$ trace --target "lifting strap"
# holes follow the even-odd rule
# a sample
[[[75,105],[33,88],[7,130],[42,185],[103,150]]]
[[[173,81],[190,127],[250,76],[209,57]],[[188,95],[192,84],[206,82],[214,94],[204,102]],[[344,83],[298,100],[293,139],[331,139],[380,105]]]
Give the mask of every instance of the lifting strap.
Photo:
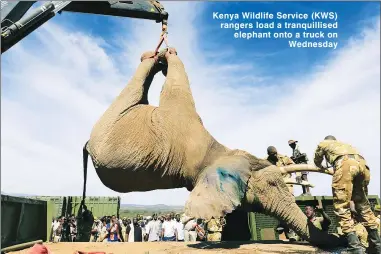
[[[83,148],[83,169],[84,177],[83,188],[83,192],[81,206],[80,206],[82,210],[82,207],[85,203],[86,193],[87,175],[88,158],[89,152],[88,154],[87,146],[89,141],[87,141]]]

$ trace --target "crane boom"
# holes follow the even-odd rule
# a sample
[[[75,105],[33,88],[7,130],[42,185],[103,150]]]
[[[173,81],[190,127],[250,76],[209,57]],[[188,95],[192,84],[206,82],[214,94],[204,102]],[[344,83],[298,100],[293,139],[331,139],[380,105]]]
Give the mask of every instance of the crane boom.
[[[153,20],[158,23],[161,22],[166,25],[169,14],[165,11],[163,6],[157,1],[70,1],[52,1],[46,2],[41,6],[31,10],[29,14],[28,11],[36,1],[1,1],[1,54],[5,52],[53,17],[58,13],[65,12],[70,12],[94,14],[134,18]]]

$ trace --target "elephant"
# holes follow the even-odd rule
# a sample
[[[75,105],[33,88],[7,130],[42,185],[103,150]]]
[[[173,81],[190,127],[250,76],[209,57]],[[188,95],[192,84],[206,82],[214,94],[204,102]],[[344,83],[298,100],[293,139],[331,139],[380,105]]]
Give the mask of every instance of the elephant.
[[[223,216],[239,208],[248,211],[260,212],[274,216],[283,221],[299,235],[313,244],[320,245],[338,243],[338,238],[320,231],[311,224],[298,206],[282,178],[282,173],[301,171],[318,171],[331,174],[331,172],[321,170],[311,165],[296,165],[285,167],[276,167],[266,160],[257,157],[243,150],[229,148],[219,143],[206,129],[196,109],[185,67],[175,48],[167,48],[157,53],[148,51],[142,54],[141,61],[135,73],[130,81],[96,123],[84,148],[85,173],[87,170],[87,158],[89,154],[97,174],[102,183],[110,189],[121,193],[149,191],[159,189],[185,188],[191,192],[185,207],[185,214],[192,217],[208,219]],[[148,105],[148,91],[154,77],[160,71],[166,78],[161,92],[159,107]]]

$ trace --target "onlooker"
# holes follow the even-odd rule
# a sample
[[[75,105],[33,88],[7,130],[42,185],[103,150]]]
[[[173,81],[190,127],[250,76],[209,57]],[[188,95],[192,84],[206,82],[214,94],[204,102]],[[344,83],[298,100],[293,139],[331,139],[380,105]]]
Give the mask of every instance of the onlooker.
[[[124,238],[125,240],[125,242],[130,242],[131,225],[131,220],[129,219],[127,219],[126,222],[126,234],[125,232],[126,237]]]
[[[126,234],[126,230],[128,225],[127,223],[127,219],[125,216],[122,220],[121,227],[121,233],[123,240],[123,242],[127,242],[128,240],[128,238]]]
[[[61,239],[60,241],[63,242],[70,242],[70,226],[66,217],[62,217],[62,222],[63,220],[62,224]]]
[[[176,213],[172,212],[170,214],[170,220],[174,222],[176,221],[175,218],[175,214]]]
[[[61,241],[62,229],[62,223],[63,219],[62,218],[58,218],[57,223],[56,222],[53,226],[53,232],[52,239],[53,237],[53,242],[59,242]]]
[[[139,219],[135,218],[134,217],[133,222],[134,238],[134,242],[142,242],[143,240],[143,234],[142,229],[138,222],[138,220]]]
[[[108,228],[108,241],[111,242],[118,242],[120,240],[119,229],[117,221],[115,216],[112,216],[110,226]]]
[[[76,241],[77,231],[77,223],[76,219],[74,215],[73,214],[70,218],[70,240],[71,242],[75,242]]]
[[[160,234],[162,227],[161,228],[161,223],[158,219],[158,218],[157,214],[153,214],[152,218],[154,218],[147,224],[146,231],[147,235],[148,233],[148,241],[151,242],[160,241]]]
[[[176,237],[176,241],[184,241],[184,225],[180,220],[180,216],[181,215],[177,214],[175,216],[176,223],[175,221]]]
[[[97,242],[99,237],[100,237],[101,232],[102,228],[102,224],[101,224],[100,220],[96,219],[98,218],[93,218],[95,219],[93,227],[91,231],[90,243],[91,242]]]
[[[106,216],[104,217],[103,218],[103,224],[101,232],[101,237],[100,242],[106,242],[108,241],[109,233],[108,229],[110,226],[110,219]]]
[[[162,226],[162,237],[163,241],[175,241],[176,239],[175,232],[176,230],[175,225],[176,224],[172,221],[170,213],[169,215],[168,213],[167,217]]]

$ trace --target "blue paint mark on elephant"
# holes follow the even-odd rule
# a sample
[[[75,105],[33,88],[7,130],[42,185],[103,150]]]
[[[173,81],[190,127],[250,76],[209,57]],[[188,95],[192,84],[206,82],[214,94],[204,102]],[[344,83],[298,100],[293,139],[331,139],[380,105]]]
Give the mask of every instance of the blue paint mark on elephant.
[[[220,185],[220,189],[223,193],[224,191],[224,190],[223,186],[232,181],[236,184],[236,186],[232,186],[233,188],[236,187],[239,197],[242,198],[244,197],[246,186],[245,188],[245,184],[242,180],[241,177],[238,173],[233,170],[228,170],[221,167],[218,167],[217,169],[217,173],[219,177]]]

